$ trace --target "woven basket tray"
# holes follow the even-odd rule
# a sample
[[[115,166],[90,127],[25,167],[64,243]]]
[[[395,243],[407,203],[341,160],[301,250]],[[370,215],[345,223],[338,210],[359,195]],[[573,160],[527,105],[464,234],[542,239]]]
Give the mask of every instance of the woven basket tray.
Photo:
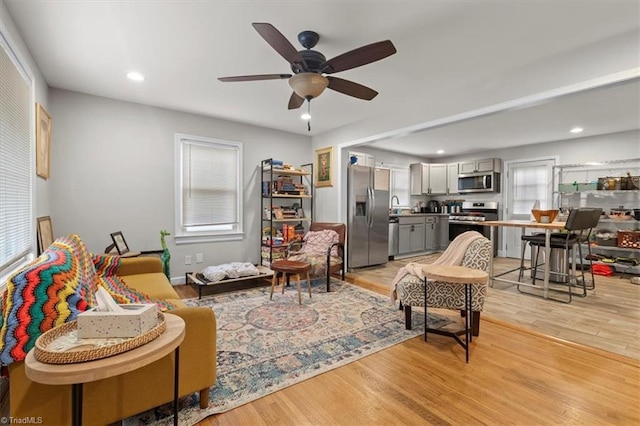
[[[91,361],[111,356],[125,352],[147,343],[153,340],[162,334],[166,329],[166,323],[164,315],[158,312],[158,321],[157,325],[147,332],[141,335],[132,338],[120,339],[87,339],[88,340],[101,340],[106,342],[112,340],[118,343],[108,344],[104,346],[91,343],[64,350],[51,349],[52,344],[58,339],[72,333],[77,330],[77,321],[71,321],[48,331],[41,335],[36,341],[34,351],[34,355],[37,360],[44,363],[55,364],[67,364]]]

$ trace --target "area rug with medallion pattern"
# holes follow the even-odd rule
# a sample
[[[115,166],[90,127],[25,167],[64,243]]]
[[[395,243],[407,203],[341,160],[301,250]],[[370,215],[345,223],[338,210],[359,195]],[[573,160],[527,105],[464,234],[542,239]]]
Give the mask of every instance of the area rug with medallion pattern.
[[[213,414],[224,412],[307,379],[331,370],[421,334],[424,323],[423,313],[413,312],[413,330],[405,330],[404,313],[391,303],[390,298],[332,278],[331,292],[327,293],[324,280],[312,280],[312,298],[308,294],[305,281],[303,285],[302,305],[298,304],[296,286],[289,286],[284,293],[277,291],[269,298],[270,286],[185,301],[190,306],[209,306],[214,310],[217,321],[217,383],[211,390],[208,409],[199,409],[198,393],[180,399],[179,424],[192,425]],[[173,424],[172,404],[168,404],[127,419],[124,425],[155,424]],[[445,317],[429,313],[429,327],[439,328],[452,322]]]

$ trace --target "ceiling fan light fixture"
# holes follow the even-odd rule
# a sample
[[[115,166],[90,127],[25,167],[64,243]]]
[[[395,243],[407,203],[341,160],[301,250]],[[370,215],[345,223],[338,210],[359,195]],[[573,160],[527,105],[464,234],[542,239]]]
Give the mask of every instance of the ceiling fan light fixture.
[[[293,76],[289,79],[289,84],[296,94],[301,97],[308,100],[318,97],[327,87],[329,83],[327,78],[319,74],[306,72],[307,73],[300,73]]]

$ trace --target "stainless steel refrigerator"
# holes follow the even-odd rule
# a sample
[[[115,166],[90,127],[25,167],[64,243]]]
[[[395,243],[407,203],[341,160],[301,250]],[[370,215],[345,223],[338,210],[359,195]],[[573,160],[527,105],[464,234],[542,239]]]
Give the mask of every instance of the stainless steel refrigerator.
[[[357,165],[350,165],[348,175],[348,212],[347,267],[350,269],[387,263],[388,259],[389,217],[389,170]]]

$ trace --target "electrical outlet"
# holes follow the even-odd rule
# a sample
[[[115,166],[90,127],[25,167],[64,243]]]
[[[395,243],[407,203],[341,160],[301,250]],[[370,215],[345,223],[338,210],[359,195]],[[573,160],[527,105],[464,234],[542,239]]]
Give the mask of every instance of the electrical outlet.
[[[190,265],[192,262],[191,257],[190,255],[186,255],[185,258],[185,265]]]
[[[196,256],[196,263],[203,263],[203,253],[197,253]]]

